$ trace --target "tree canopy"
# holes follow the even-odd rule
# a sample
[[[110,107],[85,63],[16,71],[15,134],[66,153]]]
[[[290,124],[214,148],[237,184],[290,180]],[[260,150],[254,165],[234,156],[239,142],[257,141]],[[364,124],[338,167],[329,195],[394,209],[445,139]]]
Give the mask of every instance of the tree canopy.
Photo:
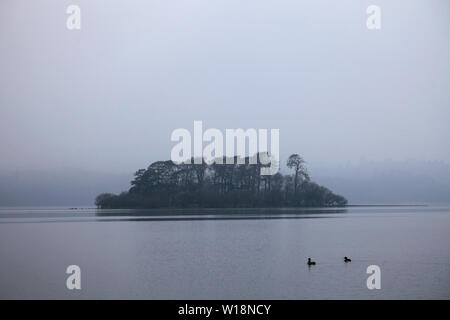
[[[110,194],[100,194],[96,199],[96,205],[101,208],[137,208],[188,207],[210,208],[249,207],[323,207],[344,206],[348,203],[344,197],[335,194],[328,189],[311,181],[304,160],[297,154],[293,154],[288,159],[287,166],[294,170],[294,174],[283,175],[279,173],[272,175],[260,175],[262,164],[251,164],[248,157],[240,164],[236,161],[232,164],[208,164],[203,161],[199,164],[176,164],[171,161],[158,161],[153,163],[146,169],[140,169],[136,171],[129,190],[118,195]]]

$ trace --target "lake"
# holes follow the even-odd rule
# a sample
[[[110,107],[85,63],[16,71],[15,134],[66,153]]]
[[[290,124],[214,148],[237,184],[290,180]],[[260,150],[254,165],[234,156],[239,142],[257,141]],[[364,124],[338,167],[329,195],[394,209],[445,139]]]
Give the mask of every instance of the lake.
[[[184,210],[101,210],[85,208],[70,209],[60,208],[0,208],[0,298],[5,299],[450,299],[450,206],[382,206],[377,207],[352,207],[336,209]],[[77,264],[81,269],[81,290],[67,290],[66,285],[66,267]],[[366,272],[369,265],[378,265],[381,271],[381,289],[368,290],[366,283],[369,276]],[[309,268],[305,262],[309,256],[318,264]],[[344,263],[343,256],[351,257],[352,262]]]

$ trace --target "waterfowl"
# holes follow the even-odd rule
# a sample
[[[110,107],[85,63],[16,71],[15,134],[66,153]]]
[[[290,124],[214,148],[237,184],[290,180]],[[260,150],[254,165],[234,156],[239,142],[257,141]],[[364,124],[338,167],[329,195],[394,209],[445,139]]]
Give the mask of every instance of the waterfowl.
[[[311,258],[308,258],[307,265],[308,263],[308,266],[314,265],[317,263],[313,261],[312,262]]]
[[[347,262],[345,263],[350,262],[351,262],[351,259],[345,256],[344,258],[344,262]]]

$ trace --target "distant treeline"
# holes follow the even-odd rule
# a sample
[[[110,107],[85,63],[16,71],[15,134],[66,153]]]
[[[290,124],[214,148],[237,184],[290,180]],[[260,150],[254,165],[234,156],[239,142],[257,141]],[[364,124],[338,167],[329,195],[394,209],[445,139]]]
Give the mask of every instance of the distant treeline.
[[[286,207],[326,207],[343,206],[347,204],[347,200],[342,196],[334,194],[330,190],[311,181],[303,160],[298,154],[293,154],[288,159],[287,166],[294,171],[292,175],[283,175],[279,173],[272,175],[261,175],[260,171],[263,166],[258,160],[256,164],[251,164],[250,158],[240,159],[243,164],[238,164],[236,157],[233,164],[225,164],[225,158],[222,164],[214,163],[209,165],[203,161],[199,164],[192,163],[176,164],[169,160],[154,162],[146,169],[141,169],[136,172],[129,191],[117,195],[106,193],[98,195],[95,202],[99,208],[146,208],[179,207],[183,208],[194,207],[207,208]]]

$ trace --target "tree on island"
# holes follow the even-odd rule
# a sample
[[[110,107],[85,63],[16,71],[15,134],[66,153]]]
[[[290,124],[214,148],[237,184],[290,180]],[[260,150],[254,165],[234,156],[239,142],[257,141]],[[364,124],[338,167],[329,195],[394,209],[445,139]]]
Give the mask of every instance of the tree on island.
[[[239,165],[237,160],[232,164],[226,164],[225,159],[221,159],[223,164],[215,163],[209,165],[203,161],[199,164],[189,163],[176,164],[170,160],[153,162],[147,169],[140,169],[136,171],[129,190],[118,195],[104,193],[97,197],[95,203],[99,208],[135,208],[190,207],[206,208],[243,207],[323,207],[344,206],[348,203],[344,197],[335,194],[328,189],[311,181],[304,160],[298,154],[294,154],[289,157],[287,164],[288,168],[294,169],[294,175],[283,175],[279,173],[272,176],[260,175],[261,169],[264,165],[251,163],[250,158],[246,157]]]
[[[293,154],[288,158],[287,163],[287,167],[291,169],[294,169],[295,173],[294,180],[294,193],[298,192],[297,191],[298,180],[299,178],[305,181],[310,181],[310,177],[309,176],[305,165],[306,163],[303,159],[302,157],[297,154]]]

